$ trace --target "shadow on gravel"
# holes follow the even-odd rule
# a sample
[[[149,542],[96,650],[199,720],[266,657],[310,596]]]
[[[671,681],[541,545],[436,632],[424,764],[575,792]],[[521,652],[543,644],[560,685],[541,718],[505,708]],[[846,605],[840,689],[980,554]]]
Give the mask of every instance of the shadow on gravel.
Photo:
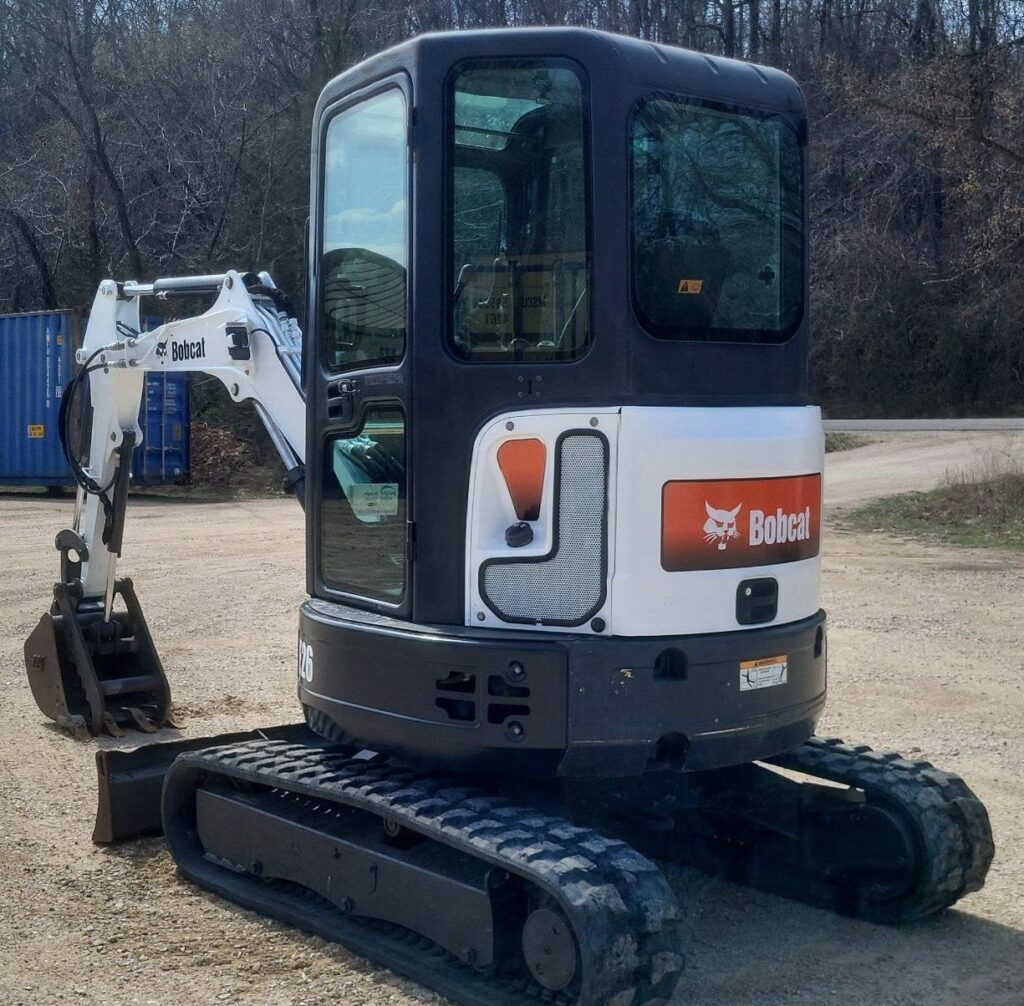
[[[972,898],[963,901],[964,908],[902,927],[887,927],[851,919],[729,884],[693,871],[667,868],[666,873],[688,920],[688,966],[671,1006],[826,1006],[831,1003],[853,1006],[1019,1006],[1024,1002],[1024,932],[971,914]]]
[[[1022,1006],[1021,963],[1024,959],[1024,932],[970,914],[970,905],[915,924],[890,928],[850,919],[740,887],[688,870],[664,867],[687,920],[687,968],[670,1006],[941,1006]],[[260,931],[273,932],[298,945],[320,947],[347,969],[380,975],[380,968],[354,955],[207,893],[178,878],[191,893],[199,893],[233,917],[245,919],[256,928],[249,932],[254,947],[261,941]],[[167,850],[155,837],[106,848],[105,853],[138,866],[144,874]],[[398,995],[413,987],[406,981],[390,975],[385,979]]]

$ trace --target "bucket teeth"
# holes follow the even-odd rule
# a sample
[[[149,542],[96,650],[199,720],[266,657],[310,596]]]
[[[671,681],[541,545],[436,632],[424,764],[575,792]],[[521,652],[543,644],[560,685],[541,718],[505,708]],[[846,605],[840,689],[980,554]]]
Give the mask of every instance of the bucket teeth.
[[[139,707],[124,707],[125,711],[129,714],[137,728],[146,733],[154,733],[159,729],[148,716]]]
[[[55,718],[55,722],[63,728],[69,731],[76,740],[83,741],[87,741],[92,737],[85,720],[81,715],[59,715]]]
[[[116,738],[120,738],[124,737],[124,731],[117,723],[113,715],[107,710],[103,715],[103,721],[104,727],[109,734]]]

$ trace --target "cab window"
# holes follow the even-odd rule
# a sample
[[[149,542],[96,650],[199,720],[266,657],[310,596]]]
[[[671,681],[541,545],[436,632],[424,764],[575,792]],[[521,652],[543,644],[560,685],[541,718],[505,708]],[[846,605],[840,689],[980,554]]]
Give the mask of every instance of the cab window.
[[[406,433],[404,416],[398,405],[373,407],[367,413],[363,426],[357,433],[333,436],[327,442],[323,457],[320,548],[320,568],[325,583],[333,589],[398,604],[405,591],[407,554],[406,493]]]
[[[405,349],[408,240],[408,171],[406,99],[395,87],[338,113],[331,119],[326,133],[321,262],[321,300],[326,366],[336,369],[349,369],[400,362]]]
[[[657,94],[640,101],[632,120],[632,276],[634,304],[641,321],[650,333],[660,338],[779,342],[791,336],[802,316],[804,246],[802,156],[796,131],[782,116]]]
[[[452,349],[461,357],[478,362],[551,361],[577,359],[590,341],[588,213],[583,87],[577,72],[561,61],[495,62],[465,64],[452,80],[449,107],[453,123],[449,163],[451,266],[449,310]]]

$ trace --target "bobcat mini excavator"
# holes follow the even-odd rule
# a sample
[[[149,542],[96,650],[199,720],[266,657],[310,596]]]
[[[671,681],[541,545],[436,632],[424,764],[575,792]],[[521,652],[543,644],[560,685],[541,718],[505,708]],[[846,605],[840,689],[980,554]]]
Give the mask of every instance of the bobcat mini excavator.
[[[100,840],[159,827],[184,877],[233,901],[341,943],[468,1006],[654,1006],[670,999],[683,967],[679,908],[653,856],[870,920],[895,923],[935,913],[982,886],[994,850],[985,808],[959,778],[929,765],[813,736],[826,696],[826,620],[820,607],[821,413],[807,402],[806,114],[800,89],[784,72],[590,31],[546,28],[425,35],[367,60],[330,82],[318,101],[313,128],[308,330],[304,341],[269,275],[239,274],[100,285],[66,410],[89,418],[89,450],[73,463],[80,488],[75,526],[58,537],[62,568],[53,606],[25,648],[29,675],[42,710],[85,733],[167,721],[167,685],[131,583],[115,578],[144,370],[199,370],[220,378],[234,400],[253,399],[281,454],[307,514],[307,599],[299,613],[298,692],[306,723],[246,736],[157,744],[101,758]],[[151,296],[185,306],[198,293],[214,298],[212,308],[140,333],[139,304]]]

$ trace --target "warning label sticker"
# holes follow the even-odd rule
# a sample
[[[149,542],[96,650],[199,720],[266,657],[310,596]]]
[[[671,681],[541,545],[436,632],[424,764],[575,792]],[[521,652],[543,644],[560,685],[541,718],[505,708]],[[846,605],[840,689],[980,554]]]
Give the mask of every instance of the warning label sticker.
[[[40,439],[45,437],[45,424],[29,424],[27,428],[27,437],[30,439]]]
[[[356,483],[351,486],[348,493],[351,506],[357,517],[362,521],[369,523],[376,522],[383,517],[398,516],[398,483]]]
[[[786,655],[782,655],[747,661],[740,662],[740,679],[739,683],[740,691],[747,691],[776,686],[787,683],[787,676],[788,660]]]

